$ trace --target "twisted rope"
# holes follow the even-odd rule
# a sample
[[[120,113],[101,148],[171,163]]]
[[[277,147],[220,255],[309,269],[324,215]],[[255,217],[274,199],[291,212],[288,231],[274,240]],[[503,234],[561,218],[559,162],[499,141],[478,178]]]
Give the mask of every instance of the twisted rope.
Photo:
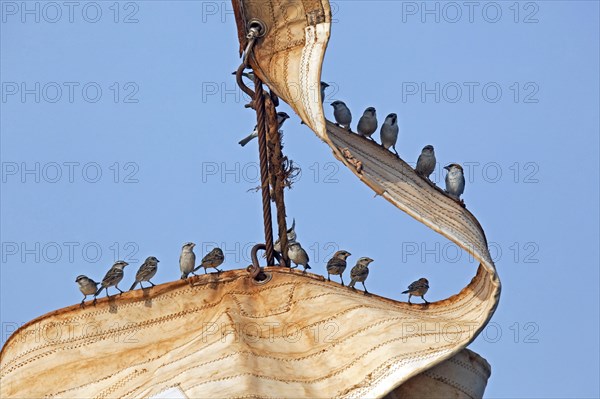
[[[261,174],[261,184],[264,226],[267,265],[274,265],[273,244],[272,221],[270,203],[271,200],[270,195],[269,178],[266,133],[265,102],[264,93],[261,80],[255,76],[255,83],[254,104],[257,116],[258,143],[259,149],[260,170]]]
[[[282,139],[277,120],[276,108],[271,96],[265,95],[265,104],[268,122],[269,131],[267,144],[268,148],[269,162],[269,169],[273,198],[277,212],[277,219],[281,253],[280,266],[289,266],[288,251],[287,228],[284,195],[285,180],[286,176],[283,168]]]

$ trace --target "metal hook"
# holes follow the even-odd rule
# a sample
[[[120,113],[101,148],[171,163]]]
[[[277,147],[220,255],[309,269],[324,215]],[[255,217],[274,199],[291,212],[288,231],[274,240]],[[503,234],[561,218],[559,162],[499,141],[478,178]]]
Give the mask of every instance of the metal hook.
[[[248,266],[246,269],[253,281],[258,284],[264,284],[271,280],[272,276],[271,274],[263,271],[259,264],[258,258],[257,254],[258,250],[266,250],[266,244],[257,244],[252,248],[251,253],[252,265]]]

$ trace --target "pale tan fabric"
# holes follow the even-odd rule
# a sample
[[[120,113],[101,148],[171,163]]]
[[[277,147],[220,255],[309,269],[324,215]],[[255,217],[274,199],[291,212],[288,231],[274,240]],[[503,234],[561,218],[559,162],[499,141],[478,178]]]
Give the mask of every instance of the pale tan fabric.
[[[471,286],[449,299],[427,306],[400,303],[374,295],[368,296],[318,276],[284,268],[267,268],[273,279],[262,285],[254,284],[245,270],[226,271],[219,275],[207,275],[161,285],[151,289],[133,291],[82,309],[77,305],[47,315],[26,325],[11,337],[4,348],[0,360],[0,397],[68,397],[73,398],[150,397],[176,385],[189,397],[242,397],[249,394],[261,397],[372,397],[384,395],[398,382],[427,368],[441,358],[448,356],[473,339],[476,330],[486,316],[488,305],[479,299],[488,297],[491,290],[486,273],[481,269]]]
[[[468,349],[464,349],[453,357],[411,378],[386,396],[385,399],[447,399],[454,398],[461,399],[482,398],[485,390],[487,381],[491,373],[490,367],[486,360]]]

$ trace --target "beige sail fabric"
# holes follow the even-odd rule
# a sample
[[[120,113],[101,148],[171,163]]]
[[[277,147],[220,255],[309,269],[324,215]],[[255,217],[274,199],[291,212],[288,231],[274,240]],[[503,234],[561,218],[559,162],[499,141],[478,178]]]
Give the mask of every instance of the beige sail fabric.
[[[189,398],[204,397],[236,398],[243,397],[354,397],[358,398],[382,396],[400,381],[427,368],[439,358],[453,356],[457,349],[472,340],[487,313],[487,304],[479,298],[489,297],[491,289],[485,269],[481,268],[470,286],[457,295],[431,305],[410,305],[352,290],[334,282],[327,282],[324,277],[285,268],[266,268],[272,279],[263,284],[254,283],[245,270],[227,271],[164,284],[150,289],[133,291],[108,299],[102,298],[95,307],[89,301],[83,310],[77,305],[48,314],[24,326],[10,337],[0,356],[0,396],[4,398],[43,397],[79,398],[158,397],[165,391],[182,392]],[[452,374],[442,374],[441,382],[453,380]],[[471,313],[480,314],[479,319],[471,317]]]
[[[453,398],[457,399],[482,398],[486,387],[487,381],[491,373],[491,369],[487,361],[468,349],[464,349],[451,358],[411,378],[386,396],[385,399],[444,399]]]

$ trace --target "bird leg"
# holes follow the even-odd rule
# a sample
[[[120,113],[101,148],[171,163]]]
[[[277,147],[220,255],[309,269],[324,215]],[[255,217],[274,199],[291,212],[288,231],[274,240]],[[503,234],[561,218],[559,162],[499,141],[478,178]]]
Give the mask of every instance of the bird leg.
[[[429,302],[424,298],[424,294],[422,297],[423,301],[424,299],[425,304],[429,304]]]
[[[395,145],[392,146],[392,147],[396,156],[399,157],[399,155],[395,147]]]
[[[330,274],[328,271],[328,279],[327,277],[328,282],[332,281],[330,279]]]
[[[152,285],[150,286],[155,287],[155,284],[150,281],[147,281]]]
[[[367,290],[365,285],[363,281],[362,283],[364,290],[364,294],[367,295],[369,294],[368,290]]]
[[[87,295],[84,295],[84,299],[82,300],[80,306],[82,307],[80,308],[84,308],[85,307],[84,303],[86,298],[87,298]]]
[[[217,268],[215,268],[217,271],[217,273],[221,273],[223,271]]]
[[[410,300],[412,296],[412,294],[409,294],[408,303],[411,304],[412,304]]]
[[[341,274],[340,273],[341,285],[344,286],[344,284],[343,279]]]
[[[118,285],[115,285],[115,288],[121,293],[118,295],[122,295],[123,293],[123,292],[119,287],[118,289]]]
[[[139,283],[142,290],[144,289],[142,282],[141,280]]]

